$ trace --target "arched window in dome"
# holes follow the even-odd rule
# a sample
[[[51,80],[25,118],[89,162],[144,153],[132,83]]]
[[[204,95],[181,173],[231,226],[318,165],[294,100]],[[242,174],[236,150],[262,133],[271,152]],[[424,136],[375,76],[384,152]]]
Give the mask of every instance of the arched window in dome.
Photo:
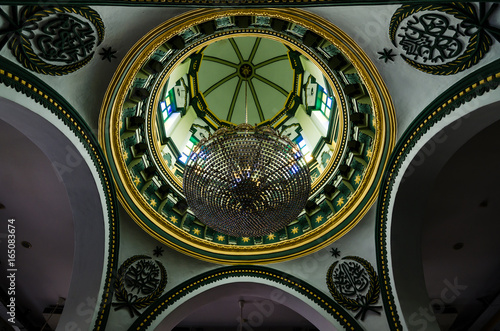
[[[183,163],[185,165],[195,145],[196,146],[198,143],[199,141],[194,135],[190,137],[181,153],[180,158],[179,156],[179,161]]]
[[[313,159],[312,153],[306,143],[301,134],[300,133],[293,141],[298,145],[301,151],[301,152],[305,159],[307,163],[311,162]]]

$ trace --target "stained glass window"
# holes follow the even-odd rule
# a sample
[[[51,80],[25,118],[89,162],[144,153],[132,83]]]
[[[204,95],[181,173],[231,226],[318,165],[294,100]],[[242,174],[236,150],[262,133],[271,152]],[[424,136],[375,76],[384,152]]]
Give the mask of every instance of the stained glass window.
[[[325,92],[324,88],[319,85],[318,84],[317,101],[317,107],[326,118],[327,119],[329,119],[331,114],[333,103],[333,99]]]
[[[312,162],[313,157],[310,151],[308,146],[307,146],[306,142],[300,134],[299,136],[294,139],[294,141],[299,147],[303,156],[307,163],[309,163],[311,160]]]
[[[164,122],[168,121],[167,120],[170,116],[175,110],[175,102],[173,90],[170,90],[166,95],[164,99],[160,103],[160,109],[162,113],[162,117]]]
[[[192,135],[186,144],[186,145],[182,151],[180,156],[178,160],[184,164],[186,164],[187,161],[195,145],[199,142],[197,138],[193,136]]]

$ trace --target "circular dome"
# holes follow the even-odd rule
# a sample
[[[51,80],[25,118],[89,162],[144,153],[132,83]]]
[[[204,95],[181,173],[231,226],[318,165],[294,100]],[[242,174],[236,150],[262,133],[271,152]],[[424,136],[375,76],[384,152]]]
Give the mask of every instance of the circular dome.
[[[301,10],[245,9],[231,10],[206,9],[189,12],[164,23],[147,34],[129,52],[120,65],[108,89],[101,112],[99,134],[116,181],[121,201],[127,211],[141,227],[155,238],[176,249],[201,259],[225,263],[260,263],[291,259],[324,247],[350,230],[363,216],[374,202],[385,164],[395,139],[395,118],[391,100],[379,75],[372,63],[353,41],[335,26],[319,17]],[[228,231],[216,224],[234,221],[214,214],[211,224],[198,217],[195,204],[187,202],[190,192],[182,184],[184,175],[200,169],[187,162],[192,151],[203,150],[202,142],[219,130],[225,131],[242,123],[252,123],[257,128],[268,126],[297,145],[304,158],[302,177],[308,173],[311,189],[304,207],[293,217],[286,212],[271,213],[280,226],[255,232]],[[197,185],[201,193],[195,199],[216,200],[231,204],[222,193],[214,193],[209,184],[195,180],[190,186]],[[245,181],[236,189],[243,198],[233,206],[236,210],[252,210],[252,202],[245,200],[245,190],[256,190],[258,181]],[[276,183],[275,194],[287,197],[298,192]],[[231,166],[226,158],[218,158],[215,163],[227,170]],[[254,151],[259,149],[249,140],[242,148]],[[271,174],[265,174],[260,181],[271,180]],[[262,216],[253,221],[267,223]],[[259,227],[264,223],[253,223],[252,227]]]
[[[236,125],[246,122],[250,124],[260,123],[271,120],[284,108],[290,93],[300,87],[294,87],[294,81],[300,81],[296,76],[300,74],[292,65],[291,60],[296,59],[300,61],[300,54],[291,50],[291,46],[282,41],[268,38],[268,36],[260,34],[248,35],[233,34],[228,37],[215,40],[198,53],[202,55],[197,74],[197,79],[194,83],[198,93],[202,94],[210,111],[221,121],[226,121]],[[248,118],[244,116],[247,108]],[[249,95],[245,99],[245,94]]]
[[[254,237],[267,235],[283,228],[297,217],[303,209],[309,196],[311,180],[308,167],[298,146],[288,139],[279,135],[269,127],[253,127],[245,123],[230,129],[223,128],[216,131],[208,140],[199,142],[191,154],[184,173],[183,189],[188,205],[201,222],[221,233],[237,237]]]

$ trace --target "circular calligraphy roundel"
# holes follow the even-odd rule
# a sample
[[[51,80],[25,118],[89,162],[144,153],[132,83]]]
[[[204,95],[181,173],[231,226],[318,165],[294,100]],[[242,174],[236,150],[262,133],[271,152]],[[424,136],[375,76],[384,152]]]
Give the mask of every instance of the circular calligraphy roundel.
[[[450,4],[420,5],[404,5],[395,12],[391,20],[389,34],[394,45],[400,48],[402,58],[409,64],[416,68],[425,72],[437,75],[445,75],[454,74],[469,68],[479,62],[489,50],[493,42],[492,36],[496,33],[494,28],[489,25],[488,18],[496,7],[492,7],[487,11],[484,3],[480,4],[479,12],[474,4],[464,3],[452,3]]]
[[[78,70],[90,61],[96,47],[104,39],[104,26],[100,17],[97,12],[87,7],[44,7],[34,6],[32,7],[23,7],[19,14],[19,22],[14,22],[18,25],[8,44],[13,54],[23,66],[38,73],[54,75],[63,75]]]
[[[122,309],[127,309],[131,317],[141,315],[140,310],[145,308],[158,299],[164,290],[167,283],[167,276],[166,271],[161,262],[154,260],[147,256],[143,255],[137,255],[129,258],[120,266],[115,283],[115,294],[117,302],[113,303],[115,310]]]
[[[362,258],[354,256],[347,256],[341,260],[333,263],[328,270],[327,275],[327,284],[330,292],[335,300],[341,305],[347,309],[357,313],[355,317],[363,320],[367,312],[370,311],[380,314],[379,310],[382,306],[375,306],[379,299],[380,288],[375,270],[369,262]]]

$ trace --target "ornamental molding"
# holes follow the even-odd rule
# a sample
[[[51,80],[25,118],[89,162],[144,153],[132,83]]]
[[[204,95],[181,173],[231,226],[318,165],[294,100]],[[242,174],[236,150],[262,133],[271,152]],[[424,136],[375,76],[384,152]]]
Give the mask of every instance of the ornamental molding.
[[[301,256],[322,248],[343,235],[358,223],[375,200],[384,167],[395,140],[395,114],[390,96],[374,65],[347,35],[327,21],[306,11],[283,9],[238,9],[234,10],[201,10],[185,13],[168,21],[154,29],[129,51],[120,65],[105,96],[99,121],[99,138],[104,148],[119,188],[119,197],[125,208],[137,223],[149,234],[175,249],[203,260],[227,264],[277,262]],[[161,148],[156,121],[161,90],[177,65],[209,44],[237,36],[263,37],[278,40],[288,47],[298,50],[319,67],[334,90],[340,120],[338,140],[326,170],[314,179],[307,209],[291,224],[279,231],[260,237],[238,237],[227,236],[203,225],[187,210],[179,177],[170,171],[160,152]],[[191,99],[197,115],[202,116],[212,130],[224,125],[213,118],[202,96]],[[286,110],[297,101],[294,100],[269,122],[276,129],[287,117]],[[241,27],[242,22],[251,22],[247,27]],[[198,65],[194,56],[191,63]]]
[[[227,283],[223,281],[242,278],[246,281],[250,278],[258,282],[265,280],[280,286],[284,286],[295,294],[299,294],[306,297],[336,320],[342,326],[347,330],[357,331],[358,330],[364,330],[355,319],[350,316],[347,312],[324,293],[306,282],[293,276],[270,268],[257,266],[228,266],[209,271],[196,276],[169,290],[143,312],[130,327],[129,330],[141,331],[149,329],[153,322],[159,318],[163,313],[169,309],[177,302],[186,299],[191,293],[215,286],[220,282]]]

